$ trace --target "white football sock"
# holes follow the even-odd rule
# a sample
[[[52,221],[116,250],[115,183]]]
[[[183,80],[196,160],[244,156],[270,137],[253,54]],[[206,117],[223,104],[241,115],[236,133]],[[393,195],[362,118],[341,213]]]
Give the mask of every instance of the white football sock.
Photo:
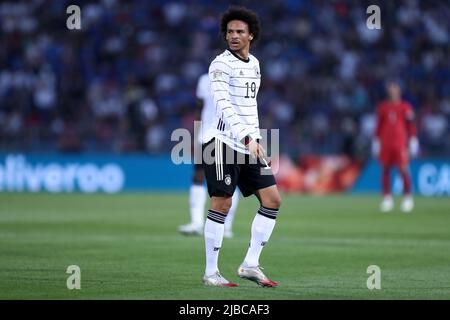
[[[232,231],[232,227],[235,214],[239,200],[239,191],[237,190],[236,189],[232,197],[232,204],[231,208],[230,208],[225,221],[225,230]]]
[[[271,235],[275,225],[276,221],[276,217],[278,213],[278,210],[261,207],[255,217],[252,224],[251,231],[251,238],[249,247],[246,256],[244,260],[244,264],[249,267],[259,266],[259,258],[261,253],[264,246],[268,241]]]
[[[203,226],[204,220],[204,210],[206,199],[206,189],[203,185],[199,185],[193,184],[190,189],[189,199],[190,209],[191,223],[201,226]]]
[[[212,275],[218,271],[218,261],[219,251],[221,247],[224,233],[224,223],[226,216],[225,214],[212,210],[209,210],[204,229],[205,248],[206,256],[206,262],[205,275],[208,276]]]

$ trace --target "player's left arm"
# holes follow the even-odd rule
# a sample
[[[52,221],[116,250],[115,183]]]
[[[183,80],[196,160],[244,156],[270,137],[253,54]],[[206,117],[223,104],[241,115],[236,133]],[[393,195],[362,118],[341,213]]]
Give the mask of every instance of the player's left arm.
[[[195,113],[194,111],[195,120],[200,121],[201,119],[201,115],[204,105],[205,104],[203,99],[201,98],[197,98],[196,102]]]
[[[209,87],[209,77],[206,75],[202,75],[199,79],[196,90],[196,103],[194,115],[196,120],[201,120],[201,115],[205,102],[206,99],[210,96]]]
[[[419,142],[417,136],[417,129],[414,109],[412,107],[410,104],[406,103],[405,106],[405,118],[408,137],[408,145],[410,154],[414,157],[418,155],[419,151]]]
[[[377,106],[376,111],[376,123],[375,134],[372,140],[372,146],[371,144],[372,154],[374,157],[378,157],[380,153],[381,144],[380,140],[382,127],[383,127],[383,118],[384,120],[383,113],[383,109],[381,104]]]

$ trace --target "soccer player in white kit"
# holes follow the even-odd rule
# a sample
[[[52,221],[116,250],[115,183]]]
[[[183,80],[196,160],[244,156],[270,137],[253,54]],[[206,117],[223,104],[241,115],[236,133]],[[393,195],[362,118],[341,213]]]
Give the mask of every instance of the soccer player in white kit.
[[[203,134],[204,140],[202,158],[211,203],[204,229],[206,264],[203,280],[204,285],[227,287],[238,286],[223,277],[219,272],[218,259],[222,243],[226,217],[232,204],[232,196],[237,186],[245,198],[255,194],[260,204],[251,227],[250,243],[247,253],[237,271],[239,277],[255,282],[263,287],[276,287],[278,283],[270,279],[263,273],[259,264],[259,257],[273,231],[281,202],[281,198],[272,171],[265,158],[265,151],[259,142],[261,138],[256,97],[261,83],[259,60],[249,52],[251,43],[257,40],[260,32],[259,19],[255,13],[243,7],[231,7],[221,18],[220,29],[228,48],[210,63],[209,74],[215,110],[215,119]]]
[[[204,212],[206,200],[206,187],[204,183],[205,178],[203,166],[198,161],[194,161],[194,172],[189,194],[190,217],[191,221],[187,224],[179,226],[178,231],[185,235],[203,235],[204,223]],[[199,130],[198,137],[194,137],[194,143],[202,144],[208,142],[203,140],[203,129],[213,122],[215,117],[215,110],[211,91],[210,82],[208,74],[203,74],[198,81],[196,92],[198,110],[201,109],[201,120]],[[232,200],[232,204],[224,224],[224,238],[233,238],[232,226],[239,199],[239,192],[236,190],[233,195]]]

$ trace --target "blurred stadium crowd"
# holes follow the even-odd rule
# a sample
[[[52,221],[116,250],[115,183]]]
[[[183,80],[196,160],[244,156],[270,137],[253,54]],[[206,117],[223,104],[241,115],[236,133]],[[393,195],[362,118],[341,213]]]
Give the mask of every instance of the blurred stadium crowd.
[[[0,7],[0,151],[93,151],[126,153],[133,152],[164,153],[171,149],[170,136],[173,129],[181,127],[193,128],[196,83],[199,76],[206,71],[210,62],[224,47],[218,28],[220,14],[233,2],[205,0],[197,1],[138,0],[130,1],[1,1]],[[405,97],[415,107],[423,156],[450,156],[450,3],[446,1],[276,1],[240,1],[260,14],[264,34],[252,51],[261,61],[263,84],[258,98],[262,128],[280,128],[281,151],[295,157],[308,154],[345,154],[358,159],[370,156],[370,141],[374,128],[374,112],[377,101],[384,98],[384,82],[389,78],[401,79]],[[71,4],[79,4],[82,14],[82,31],[66,29],[67,7]],[[369,30],[366,26],[366,7],[377,3],[381,8],[382,30]]]

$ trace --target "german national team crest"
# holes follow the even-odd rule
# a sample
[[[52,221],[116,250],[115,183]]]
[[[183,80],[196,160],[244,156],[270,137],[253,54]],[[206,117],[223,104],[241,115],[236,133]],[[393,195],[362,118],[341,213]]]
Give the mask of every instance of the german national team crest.
[[[225,174],[225,178],[224,181],[226,185],[230,185],[231,183],[231,178],[229,174],[227,174],[226,176]]]

